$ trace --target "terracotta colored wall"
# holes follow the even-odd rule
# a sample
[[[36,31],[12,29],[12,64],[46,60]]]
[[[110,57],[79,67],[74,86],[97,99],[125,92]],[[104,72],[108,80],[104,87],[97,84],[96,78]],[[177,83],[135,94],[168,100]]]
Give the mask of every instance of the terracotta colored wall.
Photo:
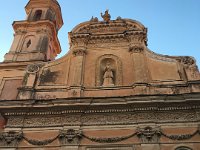
[[[12,80],[6,80],[4,84],[4,85],[0,98],[2,100],[12,100],[16,99],[18,92],[17,88],[19,88],[22,83],[22,80],[16,79]]]

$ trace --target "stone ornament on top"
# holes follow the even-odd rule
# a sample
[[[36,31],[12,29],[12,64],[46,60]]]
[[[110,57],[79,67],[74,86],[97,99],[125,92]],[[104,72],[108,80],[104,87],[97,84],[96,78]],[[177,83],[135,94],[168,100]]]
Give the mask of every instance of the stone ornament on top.
[[[104,16],[102,12],[101,15],[101,16],[106,23],[108,23],[110,21],[111,17],[111,15],[107,12],[110,10],[106,10]]]

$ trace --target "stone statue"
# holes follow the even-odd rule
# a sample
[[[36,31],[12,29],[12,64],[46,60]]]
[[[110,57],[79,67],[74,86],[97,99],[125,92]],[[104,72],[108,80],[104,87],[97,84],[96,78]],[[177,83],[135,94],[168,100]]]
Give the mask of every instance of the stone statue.
[[[113,78],[114,78],[113,72],[110,66],[110,62],[108,61],[106,65],[105,72],[103,78],[103,86],[114,86]]]
[[[101,12],[101,17],[103,18],[105,22],[109,22],[111,17],[109,13],[107,12],[110,10],[106,10],[104,16]]]
[[[98,18],[97,17],[93,17],[93,15],[90,21],[93,22],[98,22]]]

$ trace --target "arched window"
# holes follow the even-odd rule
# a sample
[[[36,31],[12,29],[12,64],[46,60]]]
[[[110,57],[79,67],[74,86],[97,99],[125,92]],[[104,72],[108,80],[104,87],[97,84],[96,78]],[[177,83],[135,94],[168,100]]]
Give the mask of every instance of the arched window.
[[[33,21],[37,21],[41,19],[42,14],[42,10],[37,10],[35,13]]]
[[[193,149],[183,146],[179,147],[174,150],[191,150]]]

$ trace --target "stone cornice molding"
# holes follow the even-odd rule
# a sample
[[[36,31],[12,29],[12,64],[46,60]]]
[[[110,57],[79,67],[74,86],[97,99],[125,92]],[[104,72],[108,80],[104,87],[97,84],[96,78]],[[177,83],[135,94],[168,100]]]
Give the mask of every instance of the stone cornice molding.
[[[1,106],[0,106],[2,114],[6,116],[21,115],[29,115],[27,116],[36,115],[34,116],[41,115],[54,115],[83,113],[85,114],[102,113],[114,113],[116,112],[121,113],[134,112],[147,111],[145,112],[151,111],[155,111],[159,112],[166,111],[177,111],[190,110],[188,111],[196,110],[200,109],[200,107],[198,95],[197,94],[194,98],[190,97],[187,98],[190,100],[184,99],[186,100],[177,100],[174,102],[166,101],[166,97],[159,96],[158,98],[165,100],[166,102],[160,101],[162,102],[152,102],[154,97],[156,101],[155,96],[151,97],[147,97],[151,100],[150,101],[146,101],[145,105],[139,101],[135,98],[127,97],[122,98],[86,98],[82,99],[80,98],[81,103],[75,102],[77,99],[74,102],[73,98],[67,100],[69,102],[67,103],[66,104],[66,100],[59,100],[60,99],[52,100],[29,100],[23,101],[25,100],[11,101],[13,102],[7,101],[0,101]],[[105,106],[104,101],[108,101],[110,100],[110,104],[107,102],[107,106]],[[145,97],[144,97],[139,98],[143,101],[144,101]],[[99,99],[102,99],[102,103],[99,103]],[[47,111],[40,111],[41,107],[42,109]],[[32,112],[27,111],[31,108]],[[184,96],[182,94],[182,97],[187,97],[186,95]],[[87,106],[88,110],[84,110]],[[53,105],[53,103],[54,107],[48,107]],[[169,97],[170,100],[173,97]],[[9,109],[6,108],[9,107]],[[116,103],[114,104],[111,103]],[[21,106],[23,105],[24,107]]]

